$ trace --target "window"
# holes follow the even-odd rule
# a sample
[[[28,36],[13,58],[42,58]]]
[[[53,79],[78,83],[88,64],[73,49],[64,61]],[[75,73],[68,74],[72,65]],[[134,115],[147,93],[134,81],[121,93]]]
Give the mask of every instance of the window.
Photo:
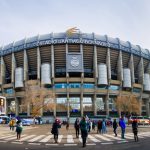
[[[90,97],[84,97],[83,100],[83,108],[84,112],[88,111],[92,111],[92,98]]]
[[[98,89],[107,89],[107,86],[105,85],[102,85],[98,86]]]
[[[116,85],[110,85],[108,89],[111,90],[119,90],[120,87]]]
[[[139,88],[133,88],[133,92],[138,93],[142,92],[141,91],[141,89]]]
[[[96,98],[96,107],[97,111],[105,110],[104,109],[104,104],[105,106],[104,99],[102,98]]]
[[[8,89],[4,89],[4,92],[7,94],[13,94],[14,92],[12,88],[6,88]]]
[[[84,84],[83,83],[83,88],[92,89],[94,88],[94,84],[88,83]]]
[[[81,86],[81,84],[79,83],[70,83],[69,86],[69,88],[80,88]]]
[[[80,98],[78,97],[70,97],[69,99],[70,111],[72,112],[76,112],[80,111]]]
[[[109,100],[109,110],[112,111],[116,111],[115,101],[114,103],[114,101],[115,97],[110,97]]]
[[[59,84],[55,84],[55,88],[58,89],[63,88],[67,88],[67,84],[65,83],[57,83]]]
[[[67,98],[65,97],[61,97],[63,98],[58,98],[56,99],[57,103],[56,108],[57,112],[66,112],[67,110]]]

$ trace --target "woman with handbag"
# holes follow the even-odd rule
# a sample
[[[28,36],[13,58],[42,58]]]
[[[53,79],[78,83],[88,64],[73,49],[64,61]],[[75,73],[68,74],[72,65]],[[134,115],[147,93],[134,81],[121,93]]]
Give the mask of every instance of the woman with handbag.
[[[51,132],[54,136],[54,139],[55,143],[58,143],[58,139],[59,131],[60,126],[61,128],[60,123],[58,119],[56,119],[52,126],[52,128]]]

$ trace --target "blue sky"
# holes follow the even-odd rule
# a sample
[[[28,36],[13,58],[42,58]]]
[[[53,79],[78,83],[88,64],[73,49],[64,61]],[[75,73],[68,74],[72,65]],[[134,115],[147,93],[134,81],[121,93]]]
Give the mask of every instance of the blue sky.
[[[21,40],[25,37],[29,37],[34,36],[38,34],[42,34],[54,32],[65,32],[68,28],[76,26],[83,32],[91,33],[94,32],[101,35],[105,35],[106,34],[111,37],[118,37],[122,40],[129,41],[133,44],[139,45],[143,48],[150,49],[150,10],[149,8],[150,4],[150,0],[0,0],[0,46],[8,44],[13,41]]]

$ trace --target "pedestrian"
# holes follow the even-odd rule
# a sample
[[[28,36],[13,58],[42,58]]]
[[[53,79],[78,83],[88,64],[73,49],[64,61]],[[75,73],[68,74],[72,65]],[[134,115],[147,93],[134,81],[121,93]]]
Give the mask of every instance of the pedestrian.
[[[118,125],[116,119],[114,119],[113,124],[113,129],[115,136],[117,136],[117,132],[116,132]]]
[[[69,126],[69,121],[67,121],[66,125],[66,129],[68,132]]]
[[[84,147],[86,146],[86,142],[88,134],[88,130],[87,123],[85,119],[85,118],[84,116],[80,122],[81,135],[83,144],[83,148]]]
[[[101,135],[102,125],[102,121],[100,119],[97,124],[97,133],[100,133]]]
[[[59,127],[60,128],[61,127],[60,123],[58,119],[55,119],[55,121],[52,126],[51,132],[54,136],[54,142],[57,143],[58,143]]]
[[[22,125],[22,123],[19,119],[16,123],[16,130],[17,136],[17,140],[20,140],[22,131],[23,130]]]
[[[95,130],[95,121],[93,119],[92,126],[92,130],[96,131]]]
[[[137,120],[133,120],[132,124],[132,128],[134,136],[134,139],[136,143],[138,140],[138,125]]]
[[[126,125],[123,117],[121,117],[119,123],[119,124],[121,128],[121,138],[124,139],[125,139],[125,133]]]
[[[10,126],[10,130],[14,131],[15,123],[15,119],[12,118],[10,121],[9,126]]]
[[[92,123],[90,119],[89,119],[87,123],[88,123],[88,132],[90,133],[92,127]]]
[[[74,124],[74,126],[76,133],[76,138],[79,138],[79,135],[80,123],[78,118],[76,118],[76,120]]]
[[[107,133],[106,124],[106,122],[103,118],[102,125],[102,134],[103,134]]]

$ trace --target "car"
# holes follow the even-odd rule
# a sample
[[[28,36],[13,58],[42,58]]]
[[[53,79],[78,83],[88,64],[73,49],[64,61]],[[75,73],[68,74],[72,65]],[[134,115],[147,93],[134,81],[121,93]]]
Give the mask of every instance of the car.
[[[38,120],[33,118],[24,118],[20,121],[22,121],[22,123],[29,125],[33,125],[35,121],[35,124],[38,124]]]
[[[32,124],[27,120],[22,119],[21,121],[23,126],[30,126]]]
[[[11,119],[7,116],[0,116],[0,124],[8,124],[10,120]]]
[[[137,123],[140,125],[149,125],[150,123],[150,121],[148,117],[140,116],[131,116],[129,119],[129,124],[132,124],[133,120],[137,120]]]

